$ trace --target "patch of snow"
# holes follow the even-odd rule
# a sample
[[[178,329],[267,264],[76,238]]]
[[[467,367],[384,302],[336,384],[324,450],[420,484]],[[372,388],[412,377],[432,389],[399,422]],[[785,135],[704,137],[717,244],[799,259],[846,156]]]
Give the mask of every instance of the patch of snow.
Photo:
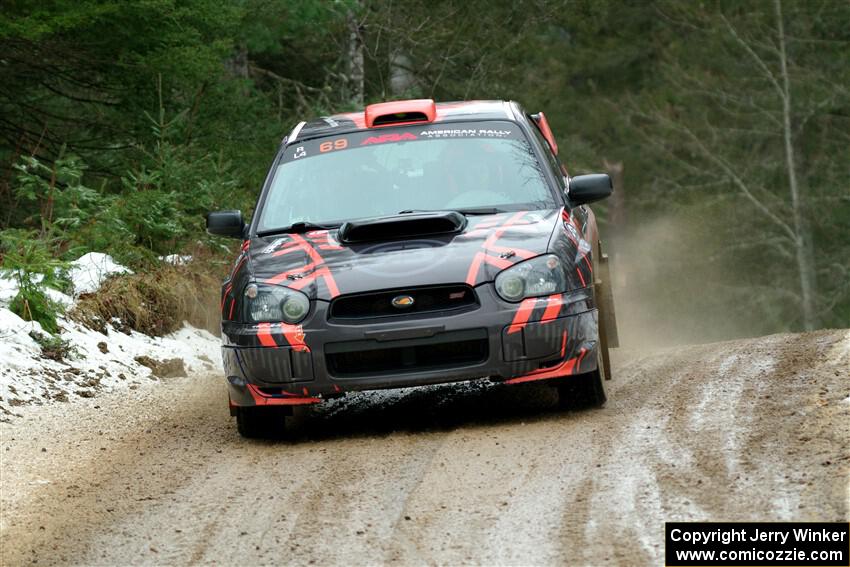
[[[4,306],[9,304],[15,296],[17,294],[18,286],[17,282],[12,274],[7,272],[0,272],[0,306]]]
[[[847,373],[850,374],[850,328],[845,333],[843,339],[835,343],[827,354],[827,361],[834,364],[841,366],[847,369]]]
[[[17,293],[17,281],[7,273],[0,273],[0,419],[13,412],[16,405],[39,404],[57,400],[66,401],[93,396],[98,391],[111,391],[124,388],[134,389],[146,382],[157,380],[150,369],[136,362],[135,357],[145,356],[157,361],[180,358],[188,375],[221,372],[220,339],[207,332],[185,324],[183,328],[165,337],[151,337],[137,332],[125,333],[117,331],[108,324],[106,335],[63,317],[58,318],[59,337],[70,346],[70,354],[60,361],[44,358],[41,347],[31,334],[46,334],[38,323],[25,321],[8,309],[8,304]],[[72,263],[69,275],[73,283],[75,295],[95,292],[108,276],[133,273],[105,254],[89,253]],[[70,309],[75,299],[56,290],[45,288],[48,297]]]
[[[48,298],[55,302],[60,304],[67,309],[71,307],[74,303],[73,298],[59,291],[45,286],[44,291]]]
[[[773,490],[771,496],[772,511],[773,517],[780,521],[788,522],[793,520],[799,503],[799,494],[791,488],[785,476],[774,471],[773,476],[773,483],[777,488]]]
[[[589,491],[591,508],[597,511],[604,510],[613,502],[617,502],[618,513],[606,525],[592,524],[585,525],[585,538],[589,541],[606,541],[611,533],[627,534],[628,539],[638,543],[648,557],[652,558],[654,563],[660,560],[661,551],[658,546],[657,528],[671,513],[664,505],[657,467],[652,457],[647,454],[646,448],[669,440],[658,436],[658,431],[663,428],[669,418],[659,411],[647,409],[640,411],[633,424],[620,434],[611,462],[628,464],[628,473],[621,476],[615,485],[613,493],[595,489]],[[680,505],[676,509],[676,513],[692,517],[699,512]],[[658,424],[655,430],[648,428],[646,424]],[[626,518],[642,518],[641,522],[630,521]],[[601,482],[599,478],[593,482]]]
[[[86,328],[75,322],[64,319],[59,320],[60,338],[68,342],[74,351],[64,360],[58,361],[42,358],[40,345],[30,335],[30,331],[43,332],[38,323],[25,321],[7,309],[0,307],[0,408],[14,413],[14,406],[33,403],[40,404],[56,400],[72,401],[81,397],[90,397],[96,393],[135,388],[144,383],[157,380],[150,369],[135,361],[137,356],[146,356],[158,361],[176,358],[182,358],[187,374],[204,374],[221,371],[220,339],[205,330],[199,330],[185,323],[182,329],[163,337],[152,337],[136,332],[128,334],[109,328],[105,334]]]
[[[193,255],[185,255],[171,254],[166,256],[160,256],[159,259],[168,264],[179,266],[183,266],[189,264],[193,259]]]
[[[33,353],[40,354],[40,347],[28,334],[33,331],[43,332],[39,323],[25,321],[13,312],[5,308],[0,308],[0,364],[5,375],[5,368],[26,368],[32,365],[29,361]]]
[[[743,437],[748,429],[747,425],[752,419],[752,399],[744,395],[748,385],[758,386],[760,376],[767,376],[772,372],[776,364],[774,357],[767,353],[759,353],[743,355],[733,353],[725,356],[718,366],[718,370],[715,376],[706,380],[702,386],[699,400],[695,403],[690,421],[695,433],[704,436],[718,436],[718,445],[726,464],[727,474],[733,475],[738,471]],[[764,348],[769,352],[777,339],[764,339]]]
[[[107,254],[92,252],[84,255],[77,260],[72,262],[68,274],[73,284],[75,297],[82,294],[96,292],[107,278],[113,275],[132,273],[129,269],[117,263]]]

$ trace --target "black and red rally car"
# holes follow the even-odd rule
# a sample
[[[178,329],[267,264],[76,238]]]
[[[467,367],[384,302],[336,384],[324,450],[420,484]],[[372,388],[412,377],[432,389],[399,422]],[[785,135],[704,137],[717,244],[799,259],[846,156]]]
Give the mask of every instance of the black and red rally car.
[[[231,408],[242,436],[264,436],[280,431],[294,405],[312,404],[353,391],[403,387],[486,378],[508,384],[545,380],[558,387],[564,405],[599,406],[606,400],[602,378],[609,378],[607,348],[617,345],[612,303],[594,215],[586,204],[606,197],[613,191],[609,176],[602,174],[568,177],[558,158],[558,147],[543,113],[529,115],[515,102],[477,101],[434,104],[432,100],[408,100],[369,105],[365,110],[299,123],[284,140],[268,174],[252,220],[247,224],[239,211],[213,212],[206,217],[209,233],[243,239],[242,249],[221,294],[223,356]]]

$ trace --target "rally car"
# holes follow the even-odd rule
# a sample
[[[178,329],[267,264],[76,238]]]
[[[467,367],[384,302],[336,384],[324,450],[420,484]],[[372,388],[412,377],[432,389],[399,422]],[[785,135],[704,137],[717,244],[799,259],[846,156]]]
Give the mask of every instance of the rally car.
[[[611,179],[604,174],[569,177],[558,157],[558,147],[544,113],[529,114],[516,102],[474,101],[435,104],[432,99],[376,103],[362,110],[299,123],[283,140],[249,222],[236,210],[213,212],[206,217],[209,233],[242,239],[241,251],[221,291],[223,355],[231,412],[243,437],[269,436],[280,432],[294,406],[317,403],[355,391],[485,379],[510,384],[541,381],[557,386],[561,402],[568,406],[599,406],[606,401],[603,379],[610,378],[608,348],[617,342],[612,299],[595,218],[586,204],[607,197],[612,191]]]

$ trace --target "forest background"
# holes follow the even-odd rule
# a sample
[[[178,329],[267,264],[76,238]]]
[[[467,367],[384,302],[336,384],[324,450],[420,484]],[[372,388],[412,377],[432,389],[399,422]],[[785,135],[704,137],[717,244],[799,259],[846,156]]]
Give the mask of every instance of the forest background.
[[[341,0],[337,1],[185,0],[4,0],[0,12],[0,238],[2,270],[21,284],[12,310],[48,324],[61,308],[44,295],[45,286],[67,287],[66,263],[89,251],[107,252],[137,275],[102,291],[97,307],[103,315],[158,312],[133,326],[157,335],[174,329],[184,317],[207,318],[200,324],[215,327],[214,305],[231,257],[230,243],[204,234],[204,213],[225,207],[250,212],[280,140],[300,119],[359,108],[371,102],[406,98],[519,100],[530,112],[546,111],[570,174],[608,171],[616,178],[616,196],[595,207],[614,262],[617,306],[628,343],[696,341],[850,325],[850,3],[842,0],[634,0],[539,0],[520,2],[477,0]],[[195,258],[184,267],[162,259],[173,253]]]

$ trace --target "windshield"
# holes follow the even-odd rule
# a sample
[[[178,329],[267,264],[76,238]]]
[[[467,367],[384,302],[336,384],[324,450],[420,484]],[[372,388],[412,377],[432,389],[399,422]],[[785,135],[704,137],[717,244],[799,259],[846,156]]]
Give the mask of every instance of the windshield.
[[[556,207],[555,199],[546,182],[540,165],[518,124],[500,121],[418,126],[360,132],[308,141],[288,147],[279,160],[258,224],[258,232],[287,227],[295,223],[333,224],[352,219],[394,215],[404,211],[473,209],[483,207],[504,210],[531,210]]]

